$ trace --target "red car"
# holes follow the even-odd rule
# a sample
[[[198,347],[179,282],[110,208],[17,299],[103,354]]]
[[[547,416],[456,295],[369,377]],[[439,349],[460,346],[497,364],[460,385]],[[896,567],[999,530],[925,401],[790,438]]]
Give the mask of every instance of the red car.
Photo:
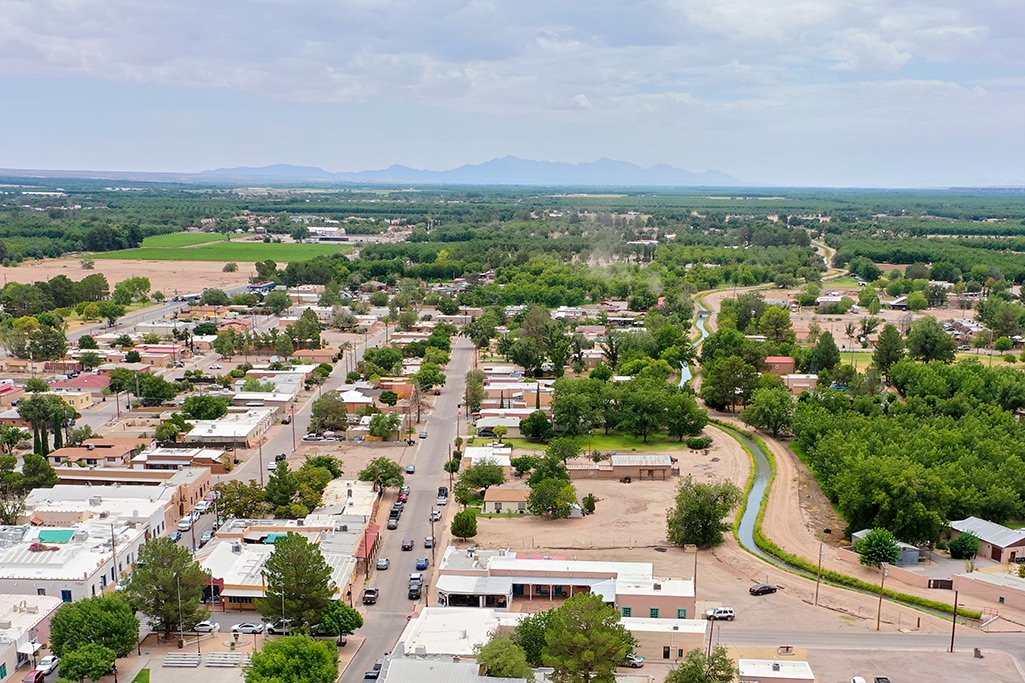
[[[408,494],[404,493],[400,493],[397,497],[397,501],[402,502],[407,502],[408,500]]]
[[[22,679],[23,683],[45,683],[45,675],[42,671],[34,670],[30,672]]]

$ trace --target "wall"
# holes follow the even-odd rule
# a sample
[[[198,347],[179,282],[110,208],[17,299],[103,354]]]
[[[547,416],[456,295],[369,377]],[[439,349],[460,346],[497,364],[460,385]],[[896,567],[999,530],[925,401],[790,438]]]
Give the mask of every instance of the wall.
[[[695,597],[668,594],[664,595],[643,595],[620,594],[616,596],[616,605],[622,613],[623,607],[629,607],[632,611],[631,616],[641,618],[678,619],[677,609],[687,609],[685,618],[695,618]],[[652,616],[650,612],[653,607],[659,609],[658,617]]]
[[[650,663],[656,663],[664,661],[678,661],[684,659],[688,651],[695,649],[703,649],[705,644],[705,635],[685,632],[675,632],[667,633],[655,631],[648,631],[630,630],[637,640],[636,654],[646,657]],[[664,647],[670,647],[668,659],[664,658]]]
[[[917,573],[906,568],[888,565],[889,574],[887,579],[894,579],[903,583],[919,588],[928,588],[929,578],[927,575]],[[848,548],[836,548],[836,554],[837,558],[844,562],[860,566],[860,555],[854,551]]]
[[[1025,609],[1025,580],[1021,581],[1021,588],[1000,585],[987,582],[974,578],[972,574],[958,574],[953,577],[953,583],[954,589],[960,592],[962,597],[966,595],[1000,604],[1000,598],[1004,599],[1003,605],[1017,609]]]

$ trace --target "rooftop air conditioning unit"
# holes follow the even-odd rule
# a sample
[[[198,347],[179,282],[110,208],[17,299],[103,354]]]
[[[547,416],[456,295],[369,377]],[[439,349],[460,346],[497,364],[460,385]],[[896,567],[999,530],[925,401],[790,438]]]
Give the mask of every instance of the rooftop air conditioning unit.
[[[101,511],[99,515],[100,520],[101,519],[105,519],[109,517],[109,511]]]
[[[241,554],[242,550],[242,545],[237,543],[233,544],[232,545],[232,552],[236,554]]]
[[[296,525],[299,526],[304,526],[304,520],[302,519],[297,519],[296,521]]]
[[[10,629],[12,626],[12,622],[9,620],[3,620],[1,621],[0,622],[0,629]]]
[[[654,584],[653,585],[653,590],[659,591],[662,587],[661,584],[657,583],[656,583]]]
[[[780,664],[777,662],[773,662],[772,665],[772,671],[777,672],[781,670]]]
[[[95,444],[86,444],[86,446],[87,450],[91,451],[95,450]]]

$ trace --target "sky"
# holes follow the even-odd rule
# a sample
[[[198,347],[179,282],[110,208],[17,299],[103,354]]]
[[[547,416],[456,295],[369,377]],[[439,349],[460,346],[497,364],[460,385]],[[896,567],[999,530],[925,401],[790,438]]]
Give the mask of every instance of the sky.
[[[346,172],[400,165],[441,170],[509,155],[538,160],[586,162],[605,157],[646,165],[664,163],[691,171],[718,170],[753,183],[804,186],[928,187],[958,185],[1025,185],[1025,7],[1018,0],[207,0],[5,0],[0,18],[0,167],[15,168],[199,172],[204,169],[289,163]]]

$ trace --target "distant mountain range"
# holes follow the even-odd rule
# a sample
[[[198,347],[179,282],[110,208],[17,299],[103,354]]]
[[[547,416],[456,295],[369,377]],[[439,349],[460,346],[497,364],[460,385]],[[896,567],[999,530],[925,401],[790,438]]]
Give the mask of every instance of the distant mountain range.
[[[508,156],[473,165],[464,165],[454,169],[439,171],[417,169],[395,164],[385,169],[334,173],[319,168],[279,164],[261,167],[223,168],[199,173],[196,179],[213,181],[234,180],[249,180],[289,182],[452,184],[485,185],[608,186],[743,186],[748,184],[722,172],[711,170],[697,173],[661,164],[646,168],[627,162],[603,158],[593,162],[577,164],[528,160]]]

